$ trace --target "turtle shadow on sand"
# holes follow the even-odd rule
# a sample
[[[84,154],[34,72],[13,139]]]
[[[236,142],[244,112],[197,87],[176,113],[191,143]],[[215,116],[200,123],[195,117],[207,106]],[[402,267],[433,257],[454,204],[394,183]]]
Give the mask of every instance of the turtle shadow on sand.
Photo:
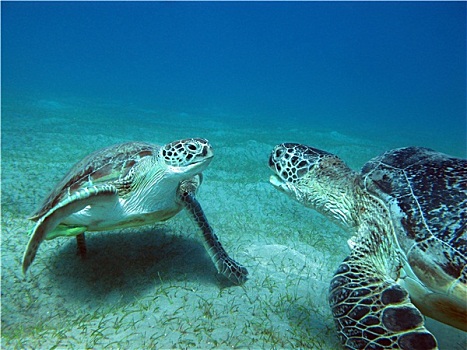
[[[155,228],[142,231],[129,233],[125,231],[108,234],[90,233],[87,238],[88,251],[84,259],[77,255],[75,240],[66,240],[60,249],[50,253],[46,277],[49,281],[43,283],[51,284],[60,289],[59,294],[66,298],[81,299],[85,302],[91,299],[104,301],[116,296],[119,301],[131,301],[160,284],[183,280],[190,282],[197,281],[202,284],[210,284],[227,286],[229,282],[219,277],[201,242],[194,237],[188,237],[176,234],[165,228]]]

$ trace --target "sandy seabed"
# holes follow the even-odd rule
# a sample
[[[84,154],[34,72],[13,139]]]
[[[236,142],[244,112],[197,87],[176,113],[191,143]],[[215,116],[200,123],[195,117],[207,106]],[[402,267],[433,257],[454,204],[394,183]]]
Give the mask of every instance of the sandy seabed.
[[[90,348],[124,348],[128,349],[161,348],[291,348],[336,349],[339,345],[327,300],[327,290],[334,271],[349,252],[346,243],[348,235],[323,217],[291,200],[269,185],[268,155],[275,144],[286,141],[302,142],[338,154],[354,169],[358,169],[369,159],[390,148],[413,144],[413,139],[384,141],[375,134],[364,138],[347,135],[339,131],[293,125],[258,125],[246,117],[229,118],[211,113],[167,112],[114,104],[74,100],[30,99],[26,101],[5,101],[2,110],[2,172],[1,293],[2,349]],[[242,286],[230,286],[217,276],[215,268],[204,249],[196,227],[184,211],[164,224],[87,235],[88,254],[84,260],[77,257],[75,240],[62,238],[44,242],[26,277],[21,273],[21,258],[33,224],[27,218],[74,163],[90,152],[115,143],[135,140],[162,143],[189,137],[205,137],[214,146],[215,158],[207,170],[198,198],[222,243],[231,256],[249,269],[249,280]],[[466,349],[467,334],[427,318],[427,326],[437,337],[441,349]]]

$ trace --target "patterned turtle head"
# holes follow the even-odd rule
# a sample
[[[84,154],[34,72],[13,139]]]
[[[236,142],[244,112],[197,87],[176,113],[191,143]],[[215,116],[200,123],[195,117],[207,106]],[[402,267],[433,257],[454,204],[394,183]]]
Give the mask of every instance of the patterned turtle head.
[[[203,171],[210,163],[213,157],[213,149],[207,140],[200,138],[193,138],[174,141],[163,146],[161,148],[158,155],[160,162],[165,164],[171,173],[178,174],[194,175]]]
[[[342,226],[354,225],[348,221],[352,219],[350,213],[353,200],[352,186],[350,178],[355,179],[355,174],[340,158],[328,152],[304,145],[295,143],[283,143],[274,147],[269,159],[269,166],[275,174],[270,177],[270,183],[277,189],[306,206],[314,209],[323,214],[328,216]]]
[[[193,138],[174,141],[162,146],[154,156],[147,158],[139,163],[133,170],[131,187],[133,190],[130,194],[132,198],[130,205],[134,207],[145,207],[147,211],[156,211],[162,208],[166,209],[174,206],[177,192],[180,184],[184,181],[190,180],[194,177],[198,177],[196,189],[201,184],[201,174],[210,163],[213,157],[213,151],[211,146],[207,140],[199,138]]]

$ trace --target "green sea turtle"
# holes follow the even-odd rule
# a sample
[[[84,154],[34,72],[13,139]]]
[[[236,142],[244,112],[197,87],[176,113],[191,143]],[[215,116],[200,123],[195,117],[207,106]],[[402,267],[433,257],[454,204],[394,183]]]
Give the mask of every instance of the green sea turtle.
[[[284,143],[273,148],[268,165],[276,173],[269,178],[272,185],[307,207],[311,207],[353,233],[349,243],[352,252],[340,265],[331,282],[329,293],[329,301],[341,341],[347,349],[437,349],[436,339],[424,326],[423,314],[463,330],[467,329],[467,160],[455,158],[422,147],[411,147],[392,150],[367,162],[360,173],[353,172],[338,156],[302,144]]]
[[[202,172],[212,160],[213,152],[211,145],[204,139],[197,138],[174,141],[163,146],[140,142],[132,142],[120,144],[99,150],[89,155],[75,165],[59,183],[31,219],[37,221],[32,231],[23,259],[23,272],[25,273],[31,264],[42,241],[60,236],[77,236],[78,250],[83,255],[86,251],[84,231],[100,231],[144,225],[167,220],[186,208],[201,230],[205,247],[219,272],[235,284],[241,284],[246,281],[248,272],[245,268],[229,257],[211,228],[195,195],[202,181]]]

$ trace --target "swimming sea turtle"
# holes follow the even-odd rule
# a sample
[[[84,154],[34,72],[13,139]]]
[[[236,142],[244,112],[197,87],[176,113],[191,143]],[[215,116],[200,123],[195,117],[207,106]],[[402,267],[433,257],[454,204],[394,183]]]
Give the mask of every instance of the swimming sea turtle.
[[[354,234],[349,241],[351,253],[340,265],[331,282],[329,293],[329,301],[342,344],[349,349],[436,349],[437,342],[424,326],[424,319],[421,313],[463,330],[467,331],[467,160],[455,158],[422,147],[411,147],[392,150],[365,163],[361,173],[353,172],[338,156],[302,144],[284,143],[273,148],[268,165],[276,173],[269,178],[272,185],[304,205],[315,209]]]
[[[195,194],[202,181],[202,172],[212,160],[213,150],[207,140],[198,138],[174,141],[163,146],[140,142],[123,143],[100,150],[89,155],[75,165],[55,188],[31,219],[37,221],[32,231],[23,259],[24,274],[34,259],[39,246],[44,239],[52,239],[59,236],[76,236],[79,250],[83,255],[86,251],[84,231],[100,231],[144,225],[167,220],[186,208],[202,231],[205,246],[218,271],[235,284],[240,284],[247,280],[247,270],[228,256],[208,222],[199,203],[195,198]]]

